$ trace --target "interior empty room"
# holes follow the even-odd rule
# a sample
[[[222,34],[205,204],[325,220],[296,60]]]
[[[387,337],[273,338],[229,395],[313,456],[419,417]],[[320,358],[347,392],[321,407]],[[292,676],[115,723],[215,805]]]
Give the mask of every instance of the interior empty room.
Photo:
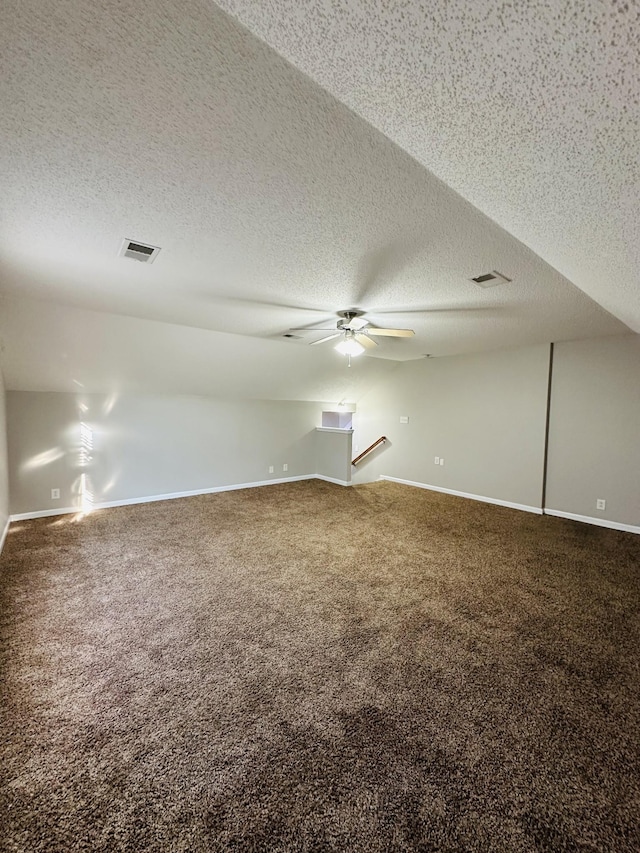
[[[0,847],[8,851],[239,851],[594,851],[622,853],[640,850],[640,170],[638,3],[540,2],[327,3],[322,0],[141,0],[140,4],[0,0],[2,216],[0,222],[0,661],[2,700]]]

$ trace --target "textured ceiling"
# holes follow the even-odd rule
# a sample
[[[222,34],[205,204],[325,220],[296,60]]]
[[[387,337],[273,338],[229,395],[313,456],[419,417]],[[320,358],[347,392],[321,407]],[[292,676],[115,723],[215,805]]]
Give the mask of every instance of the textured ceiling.
[[[0,312],[4,367],[8,388],[69,389],[84,351],[83,385],[87,391],[132,388],[255,396],[294,399],[340,399],[347,381],[358,395],[395,360],[460,353],[622,332],[628,329],[534,253],[449,188],[393,142],[207,0],[142,0],[134,6],[119,0],[63,0],[46,8],[37,0],[4,0],[0,45],[0,165],[1,169],[0,286],[10,307]],[[466,125],[434,124],[418,110],[421,86],[387,75],[366,77],[366,57],[381,45],[370,37],[367,20],[351,19],[359,7],[353,2],[322,19],[315,4],[307,5],[298,30],[304,56],[326,71],[344,49],[365,76],[358,85],[363,101],[390,105],[385,132],[401,141],[399,129],[413,127],[415,140],[439,135],[433,152],[445,151],[452,134],[466,132],[449,159],[459,175],[476,176],[476,191],[491,185],[493,152],[501,150],[497,137],[484,145],[485,169],[478,167],[479,147],[471,119],[483,113],[481,102],[467,109]],[[414,327],[414,340],[383,340],[374,359],[358,359],[350,372],[329,345],[308,348],[305,341],[284,341],[282,335],[289,327],[335,324],[335,310],[362,307],[376,324]],[[125,236],[163,248],[152,266],[116,256]],[[417,25],[406,6],[404,23],[389,28],[387,49],[401,61]],[[286,4],[253,4],[256,17],[287,37]],[[514,179],[504,168],[505,199],[525,181],[533,144],[526,140]],[[482,290],[468,280],[494,268],[514,279],[510,285]],[[559,240],[581,225],[574,210],[560,226],[548,211]],[[461,85],[461,70],[438,73],[438,86]],[[588,214],[607,228],[606,207]],[[623,262],[611,240],[612,263]],[[589,232],[590,251],[602,260]],[[488,79],[487,95],[500,100]],[[504,129],[514,146],[514,127]],[[495,220],[501,210],[486,209]]]
[[[218,0],[220,4],[295,65],[414,156],[423,165],[519,239],[607,309],[640,333],[640,4],[635,0],[473,0],[437,0],[396,3],[388,0],[350,0],[344,4],[322,0]]]

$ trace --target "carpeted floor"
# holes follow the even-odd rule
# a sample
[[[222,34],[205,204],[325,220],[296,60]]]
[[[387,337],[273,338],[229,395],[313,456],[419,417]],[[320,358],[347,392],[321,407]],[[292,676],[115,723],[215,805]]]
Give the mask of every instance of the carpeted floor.
[[[13,524],[0,563],[3,737],[0,830],[3,851],[163,851],[616,851],[640,851],[640,537],[386,483],[345,489],[315,480],[100,511],[79,521],[70,516]]]

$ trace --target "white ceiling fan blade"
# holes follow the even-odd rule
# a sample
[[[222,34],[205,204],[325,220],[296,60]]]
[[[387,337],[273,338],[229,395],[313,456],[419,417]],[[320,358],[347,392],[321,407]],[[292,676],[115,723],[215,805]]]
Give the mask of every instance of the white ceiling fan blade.
[[[411,337],[415,334],[413,330],[407,329],[389,329],[368,327],[367,334],[380,336],[403,337]]]
[[[356,317],[351,320],[348,324],[349,328],[356,331],[361,329],[369,325],[368,321],[361,317]]]
[[[357,333],[354,336],[355,340],[361,345],[366,348],[372,348],[379,345],[365,334],[361,334]]]
[[[343,333],[339,332],[341,333],[335,333],[331,335],[327,336],[315,341],[311,342],[310,346],[311,345],[317,345],[338,337],[341,337]]]

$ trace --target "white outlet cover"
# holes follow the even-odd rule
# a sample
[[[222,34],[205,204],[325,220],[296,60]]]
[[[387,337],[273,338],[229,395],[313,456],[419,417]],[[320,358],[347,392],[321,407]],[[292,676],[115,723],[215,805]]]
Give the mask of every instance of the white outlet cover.
[[[440,458],[439,456],[435,456],[434,459],[434,463],[435,465],[439,465],[440,463]]]
[[[274,466],[269,466],[269,473],[274,473]]]
[[[596,509],[601,510],[605,510],[606,508],[606,500],[604,499],[597,499],[596,502]]]
[[[58,488],[55,488],[51,489],[51,499],[60,499],[60,489]]]
[[[283,471],[288,471],[288,465],[289,464],[285,463],[283,465]]]
[[[445,462],[444,458],[442,456],[440,459],[440,466],[444,466]]]

